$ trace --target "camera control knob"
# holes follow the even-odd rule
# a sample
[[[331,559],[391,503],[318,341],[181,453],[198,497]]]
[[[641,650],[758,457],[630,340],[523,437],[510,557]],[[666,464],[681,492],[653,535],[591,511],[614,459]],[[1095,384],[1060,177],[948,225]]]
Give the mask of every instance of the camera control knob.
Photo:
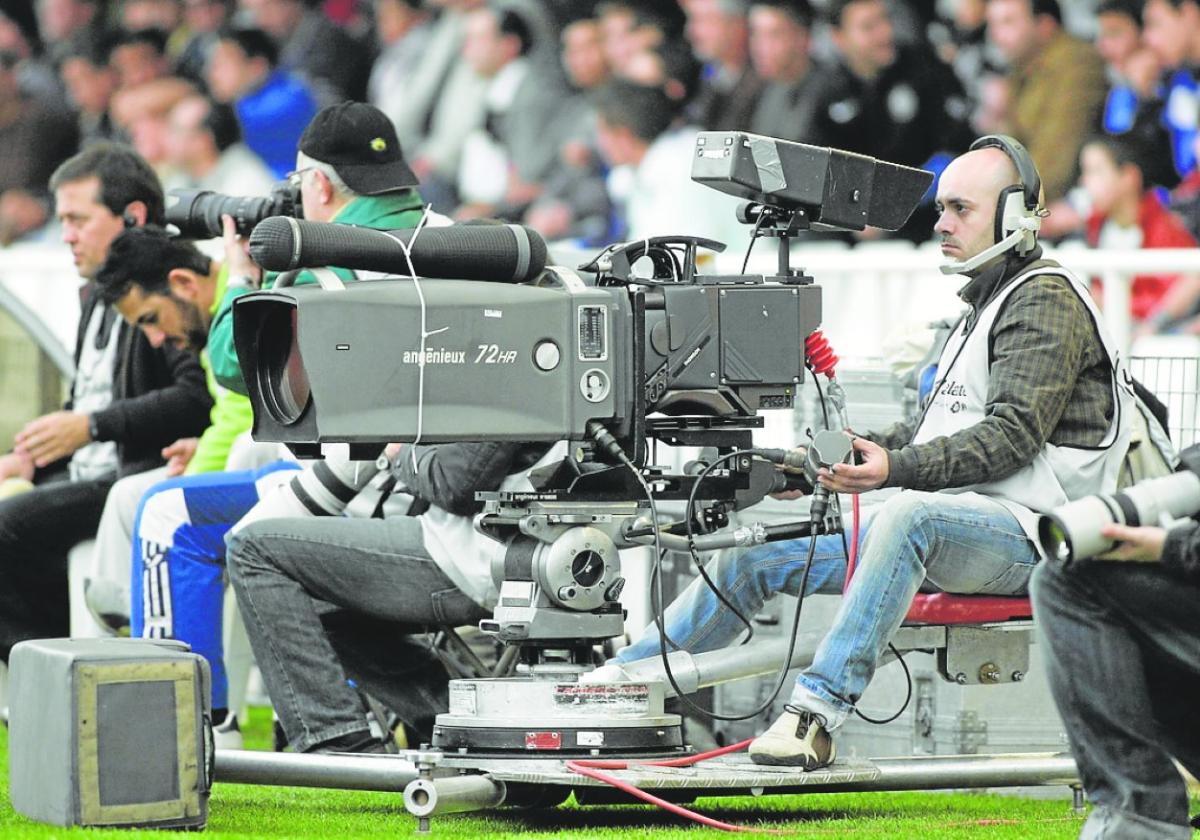
[[[536,365],[540,370],[547,371],[553,370],[560,364],[561,358],[561,350],[555,342],[547,340],[539,343],[535,348],[534,353],[534,360]]]

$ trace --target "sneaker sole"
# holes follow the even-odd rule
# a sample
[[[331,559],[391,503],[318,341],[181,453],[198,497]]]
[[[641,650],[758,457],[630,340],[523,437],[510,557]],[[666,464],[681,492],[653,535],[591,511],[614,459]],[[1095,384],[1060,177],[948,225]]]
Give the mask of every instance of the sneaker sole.
[[[823,763],[810,760],[802,756],[787,757],[761,753],[750,753],[750,758],[753,763],[766,766],[798,767],[808,772],[830,766],[833,762],[833,757]]]

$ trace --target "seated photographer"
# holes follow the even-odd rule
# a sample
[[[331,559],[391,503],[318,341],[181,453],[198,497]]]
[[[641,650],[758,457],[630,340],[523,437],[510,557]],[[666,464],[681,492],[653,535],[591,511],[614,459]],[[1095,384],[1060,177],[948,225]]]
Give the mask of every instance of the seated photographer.
[[[1106,538],[1122,541],[1107,561],[1078,562],[1068,566],[1053,562],[1043,563],[1032,579],[1031,592],[1052,693],[1065,726],[1082,783],[1095,807],[1081,831],[1080,838],[1118,837],[1127,840],[1190,839],[1187,787],[1172,758],[1194,775],[1200,775],[1200,729],[1194,712],[1200,691],[1200,526],[1194,520],[1169,529],[1108,524],[1101,532]]]
[[[517,443],[456,443],[412,448],[393,444],[387,449],[399,487],[416,500],[408,515],[374,519],[321,518],[261,520],[241,527],[228,541],[228,569],[255,656],[290,745],[297,752],[381,752],[386,746],[371,731],[353,680],[388,706],[423,739],[429,739],[435,714],[447,708],[447,674],[418,637],[429,626],[474,624],[489,616],[498,596],[491,572],[492,556],[504,550],[503,545],[475,531],[472,518],[483,508],[475,499],[475,491],[532,489],[525,476],[531,467],[564,457],[564,447]]]
[[[386,230],[415,228],[425,213],[416,178],[404,158],[392,124],[379,109],[365,103],[345,102],[322,109],[309,123],[299,141],[295,169],[288,177],[299,189],[305,220]],[[224,218],[225,254],[229,276],[225,293],[209,331],[209,351],[213,374],[220,385],[245,395],[246,391],[234,346],[232,310],[234,299],[261,286],[270,287],[276,275],[266,273],[249,257],[246,240],[236,235],[232,218]],[[294,281],[296,285],[316,282],[315,275],[303,271]],[[353,272],[332,268],[344,280],[354,279]],[[443,224],[447,221],[431,213],[430,224]]]
[[[852,712],[874,673],[879,659],[919,590],[1004,595],[1023,594],[1039,555],[1036,514],[1067,500],[1115,488],[1117,472],[1127,451],[1132,397],[1123,387],[1122,366],[1085,285],[1056,263],[1044,259],[1035,241],[1040,192],[1036,169],[1023,148],[1007,137],[985,137],[947,167],[937,188],[938,220],[934,228],[949,263],[942,270],[970,278],[958,294],[969,306],[941,353],[937,382],[919,419],[853,440],[860,462],[820,469],[819,484],[836,493],[862,493],[884,486],[904,489],[884,502],[865,525],[862,553],[839,610],[810,665],[799,677],[783,715],[749,747],[754,762],[817,769],[835,760],[832,734]],[[774,593],[799,594],[811,541],[802,539],[764,545],[716,559],[711,572],[720,590],[744,616],[753,616]],[[693,653],[733,644],[745,626],[697,579],[666,611],[668,638]],[[805,593],[842,591],[846,565],[841,534],[817,536]],[[660,636],[653,625],[609,665],[588,676],[595,682],[620,676],[620,664],[660,654]]]
[[[300,467],[289,460],[276,460],[257,469],[183,476],[158,483],[141,496],[132,528],[132,632],[139,636],[182,639],[207,658],[212,669],[214,719],[223,720],[228,690],[222,643],[222,580],[226,533],[270,491],[289,480]],[[390,229],[416,226],[422,215],[421,200],[388,121],[376,108],[356,102],[324,108],[312,121],[300,141],[296,175],[306,219]],[[225,216],[226,262],[218,275],[210,263],[206,276],[200,276],[200,266],[169,272],[156,285],[115,264],[108,279],[125,315],[140,323],[152,340],[206,350],[218,380],[221,363],[234,366],[236,377],[223,380],[241,399],[244,389],[233,343],[231,305],[263,275],[234,233],[232,218]],[[160,239],[140,242],[139,247],[174,252],[187,246]],[[231,717],[217,734],[236,744],[237,721]],[[302,273],[296,283],[314,282],[312,274]],[[343,279],[352,279],[352,273],[334,269]],[[228,275],[223,293],[217,277]],[[149,290],[168,287],[167,295]]]

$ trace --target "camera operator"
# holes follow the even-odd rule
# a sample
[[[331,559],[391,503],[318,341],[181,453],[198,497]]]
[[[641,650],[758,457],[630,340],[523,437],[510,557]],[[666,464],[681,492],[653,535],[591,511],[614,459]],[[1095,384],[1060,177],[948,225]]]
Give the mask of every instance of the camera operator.
[[[884,486],[904,489],[881,504],[866,526],[862,554],[839,611],[809,667],[802,672],[782,716],[749,747],[754,762],[814,769],[830,764],[836,755],[831,733],[848,718],[871,679],[880,658],[919,590],[1008,595],[1023,593],[1040,554],[1036,511],[1104,489],[1111,491],[1128,446],[1132,396],[1125,391],[1118,358],[1085,285],[1056,263],[1043,259],[1035,238],[1040,209],[1037,171],[1024,149],[1009,137],[985,137],[948,165],[937,187],[938,220],[934,229],[950,262],[941,270],[970,278],[958,294],[969,306],[941,353],[938,379],[920,418],[853,440],[861,463],[821,468],[818,482],[831,492],[862,493]],[[718,558],[712,565],[717,586],[745,617],[757,613],[766,599],[777,592],[799,593],[810,547],[814,553],[804,592],[840,593],[846,569],[842,535],[773,543]],[[695,653],[735,642],[744,626],[698,579],[666,610],[666,636]],[[653,624],[634,644],[588,678],[596,682],[619,676],[620,663],[659,655],[660,638]]]
[[[428,627],[474,624],[489,616],[498,596],[490,571],[493,558],[504,546],[473,530],[473,516],[483,508],[475,499],[475,491],[532,489],[525,475],[531,467],[563,457],[562,445],[507,443],[456,443],[412,448],[393,445],[387,449],[400,487],[416,500],[408,515],[374,519],[323,518],[262,520],[245,526],[229,539],[228,569],[255,656],[290,745],[295,751],[381,752],[385,745],[371,731],[350,677],[396,712],[421,738],[429,738],[435,713],[446,709],[447,674],[417,637]]]
[[[345,102],[322,109],[310,122],[299,141],[295,169],[287,178],[300,190],[304,219],[385,230],[417,227],[424,211],[416,177],[406,162],[390,121],[379,109],[365,103]],[[232,310],[234,299],[262,285],[270,286],[275,275],[267,274],[249,257],[246,240],[236,234],[233,219],[224,218],[225,257],[229,273],[228,288],[209,332],[209,350],[213,373],[220,385],[245,395],[246,391],[234,346]],[[316,281],[312,274],[304,271],[294,280],[297,285]],[[342,279],[354,279],[351,272],[333,268]],[[432,223],[445,223],[438,217],[431,217]]]
[[[1110,560],[1069,564],[1043,563],[1033,577],[1031,592],[1052,693],[1063,720],[1084,788],[1096,806],[1081,831],[1080,838],[1118,837],[1129,840],[1190,837],[1187,787],[1172,758],[1196,775],[1200,774],[1200,729],[1195,716],[1196,697],[1200,695],[1200,580],[1200,522],[1192,521],[1169,529],[1108,524],[1100,531],[1105,538],[1121,541]]]

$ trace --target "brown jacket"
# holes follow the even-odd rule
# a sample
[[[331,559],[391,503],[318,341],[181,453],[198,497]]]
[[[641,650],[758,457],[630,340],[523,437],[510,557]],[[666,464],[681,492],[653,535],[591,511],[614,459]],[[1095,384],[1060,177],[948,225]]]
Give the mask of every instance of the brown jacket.
[[[1060,31],[1041,53],[1028,64],[1010,72],[1011,93],[1010,132],[1027,147],[1039,170],[1047,203],[1062,198],[1074,182],[1080,149],[1086,139],[1096,130],[1107,87],[1103,62],[1091,45]]]

